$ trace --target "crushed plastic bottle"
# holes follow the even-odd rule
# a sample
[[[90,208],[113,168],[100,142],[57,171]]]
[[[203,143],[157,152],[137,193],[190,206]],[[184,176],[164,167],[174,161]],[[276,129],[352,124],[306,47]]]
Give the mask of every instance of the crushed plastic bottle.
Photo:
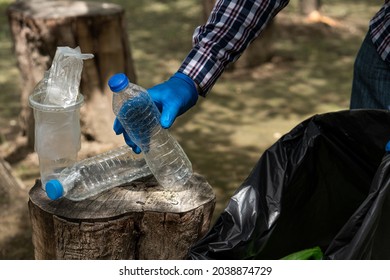
[[[160,112],[152,100],[146,89],[134,84],[130,83],[126,75],[121,72],[111,77],[109,81],[110,88],[113,92],[113,110],[115,114],[132,141],[140,148],[149,167],[154,176],[161,186],[170,190],[182,190],[185,186],[186,182],[190,179],[193,173],[192,169],[192,165],[182,148],[167,129],[163,129],[160,124]]]
[[[58,47],[52,64],[49,70],[45,72],[43,79],[38,83],[29,98],[29,105],[34,109],[35,129],[35,150],[38,154],[40,171],[42,186],[49,180],[56,177],[62,169],[76,162],[78,152],[81,147],[80,108],[83,103],[83,96],[79,92],[79,88],[83,64],[83,60],[93,58],[93,54],[82,54],[79,47],[72,49],[68,47]]]
[[[82,54],[79,47],[74,48],[66,47],[58,47],[54,57],[53,62],[46,76],[47,78],[47,92],[43,102],[44,104],[61,106],[65,108],[74,105],[77,99],[83,65],[83,60],[90,59],[94,57],[92,54]]]
[[[151,176],[151,172],[143,158],[136,158],[128,146],[122,146],[86,159],[78,162],[73,165],[63,169],[56,179],[49,180],[46,184],[45,189],[48,197],[53,200],[64,197],[70,200],[77,201],[83,200],[96,195],[102,192],[143,177]]]

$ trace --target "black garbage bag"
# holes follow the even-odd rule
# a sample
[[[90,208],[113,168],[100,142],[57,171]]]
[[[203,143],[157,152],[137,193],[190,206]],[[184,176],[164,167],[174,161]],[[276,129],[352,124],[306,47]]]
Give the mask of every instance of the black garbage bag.
[[[320,248],[323,253],[323,259],[390,259],[390,204],[388,200],[390,179],[390,156],[386,156],[385,147],[390,138],[390,112],[383,110],[348,110],[312,116],[300,124],[265,151],[247,178],[236,191],[225,209],[207,234],[191,248],[189,259],[281,259],[296,252],[311,248]]]

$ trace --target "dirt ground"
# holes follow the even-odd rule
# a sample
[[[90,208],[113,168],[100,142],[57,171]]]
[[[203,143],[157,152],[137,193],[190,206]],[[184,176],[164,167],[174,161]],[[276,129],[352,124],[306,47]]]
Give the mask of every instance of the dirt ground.
[[[368,20],[378,8],[379,4],[368,4],[363,1],[356,1],[352,4],[338,4],[338,1],[331,1],[333,5],[324,6],[324,12],[338,23],[332,26],[325,22],[311,23],[291,14],[289,10],[277,16],[278,38],[274,43],[274,54],[269,62],[249,69],[237,69],[224,73],[207,98],[201,98],[196,106],[183,116],[179,117],[171,131],[180,143],[192,162],[195,171],[205,176],[214,189],[217,197],[217,204],[213,220],[221,213],[232,195],[249,173],[263,152],[283,135],[305,119],[315,114],[346,109],[348,107],[354,57],[367,29]],[[13,108],[12,113],[2,114],[0,122],[0,133],[1,137],[0,154],[10,165],[15,176],[21,183],[19,189],[13,191],[8,200],[0,205],[0,259],[33,259],[33,250],[27,203],[29,190],[39,176],[38,161],[37,155],[26,151],[24,147],[26,140],[20,133],[17,114],[19,108],[18,97],[13,95],[1,109]],[[162,80],[179,66],[181,60],[175,58],[159,60],[141,44],[149,40],[141,40],[145,33],[132,31],[133,48],[140,85],[147,87]],[[79,158],[85,158],[119,145],[119,141],[112,131],[113,142],[101,143],[91,142],[83,140]],[[0,80],[8,91],[13,91],[16,87],[15,82],[8,82],[19,73],[13,61],[1,63],[10,69]],[[10,54],[11,43],[7,43],[2,52],[3,57]],[[155,73],[163,68],[165,74]],[[185,53],[179,53],[178,57],[183,58]]]

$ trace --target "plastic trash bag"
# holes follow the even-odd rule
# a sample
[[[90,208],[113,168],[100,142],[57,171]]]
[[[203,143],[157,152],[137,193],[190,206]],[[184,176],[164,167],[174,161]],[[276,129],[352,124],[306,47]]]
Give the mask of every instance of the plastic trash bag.
[[[385,156],[385,147],[390,137],[390,112],[382,110],[353,110],[316,115],[304,121],[265,151],[247,178],[236,191],[225,209],[207,234],[190,249],[189,259],[281,259],[294,253],[311,248],[320,248],[324,259],[390,259],[390,205],[389,201],[390,167],[390,156]]]

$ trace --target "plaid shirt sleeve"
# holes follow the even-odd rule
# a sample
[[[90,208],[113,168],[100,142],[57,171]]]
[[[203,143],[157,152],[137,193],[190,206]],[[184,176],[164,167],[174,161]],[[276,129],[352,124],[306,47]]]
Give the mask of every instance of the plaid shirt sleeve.
[[[196,28],[193,37],[193,48],[181,65],[179,72],[186,74],[196,82],[200,89],[200,95],[206,96],[228,64],[237,60],[241,54],[247,47],[261,32],[269,21],[281,10],[288,4],[289,0],[218,0],[205,24]]]
[[[383,6],[373,18],[370,22],[370,31],[371,38],[379,54],[384,61],[390,62],[390,54],[389,56],[390,50],[390,1],[386,0]]]

